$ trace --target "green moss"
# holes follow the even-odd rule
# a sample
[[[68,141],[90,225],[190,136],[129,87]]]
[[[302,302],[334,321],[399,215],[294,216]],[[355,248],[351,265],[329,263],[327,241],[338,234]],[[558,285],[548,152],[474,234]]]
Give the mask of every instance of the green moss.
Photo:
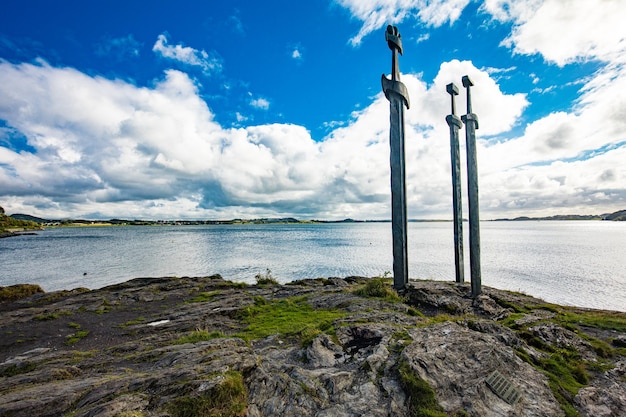
[[[71,335],[67,336],[65,343],[65,344],[69,346],[73,345],[81,340],[89,334],[89,331],[85,330],[78,330],[77,332]]]
[[[499,323],[515,330],[518,335],[529,345],[547,355],[542,358],[531,358],[525,350],[520,348],[516,351],[519,357],[534,366],[548,377],[549,384],[565,415],[569,417],[580,416],[573,405],[573,400],[580,389],[589,383],[590,372],[604,371],[612,366],[601,359],[609,359],[619,352],[604,341],[591,336],[582,330],[586,327],[591,327],[622,332],[626,330],[626,315],[618,312],[594,311],[588,311],[549,304],[538,304],[526,307],[529,311],[546,310],[554,313],[554,317],[540,321],[555,323],[575,333],[581,338],[591,344],[600,359],[596,362],[582,360],[575,348],[558,348],[537,337],[527,329],[532,324],[518,325],[514,322],[523,315],[515,313]]]
[[[414,317],[420,317],[424,318],[425,316],[422,312],[412,307],[409,307],[407,311],[407,314]]]
[[[59,316],[57,313],[47,313],[45,314],[39,314],[34,317],[35,320],[41,321],[45,321],[54,320],[60,317]]]
[[[498,322],[503,325],[512,329],[518,329],[521,327],[515,322],[522,318],[526,314],[520,313],[513,313]]]
[[[24,363],[26,364],[12,365],[4,369],[0,373],[0,377],[10,377],[21,374],[27,373],[32,371],[36,368],[36,364],[32,363]]]
[[[390,348],[393,352],[400,353],[407,345],[411,343],[413,339],[409,334],[405,328],[404,330],[395,332],[392,336],[389,344]]]
[[[202,417],[206,416],[225,417],[243,417],[246,413],[248,402],[248,393],[243,381],[243,377],[240,372],[232,371],[228,371],[224,376],[223,382],[199,397],[190,395],[177,398],[167,405],[167,411],[174,417]]]
[[[622,333],[626,333],[626,314],[624,313],[607,311],[573,311],[563,308],[560,312],[559,310],[555,320],[561,323],[565,323],[573,325],[585,326],[608,330],[614,330]]]
[[[216,285],[219,287],[225,287],[238,289],[242,289],[248,287],[248,284],[244,282],[234,282],[232,281],[226,280],[222,283]]]
[[[0,302],[5,301],[14,301],[20,299],[39,293],[44,293],[44,291],[39,285],[27,284],[17,284],[10,286],[0,287]]]
[[[468,318],[468,316],[455,316],[447,314],[439,314],[428,318],[428,320],[420,323],[417,323],[416,327],[428,327],[437,324],[445,322],[459,322],[463,320]]]
[[[579,336],[590,343],[597,355],[601,358],[606,359],[614,357],[617,351],[607,343],[602,340],[593,337],[586,334],[580,331]]]
[[[528,330],[526,329],[517,330],[517,334],[529,345],[545,352],[551,353],[555,351],[552,345],[548,344]]]
[[[212,291],[208,292],[202,292],[197,295],[192,299],[187,302],[192,303],[206,302],[210,301],[218,295],[220,294],[220,291]]]
[[[119,326],[123,328],[128,326],[140,324],[146,321],[147,320],[143,317],[139,317],[133,320],[130,320]]]
[[[491,294],[491,298],[499,305],[504,308],[510,309],[514,311],[516,313],[525,313],[529,311],[527,307],[517,304],[513,303],[512,301],[506,300],[495,295],[496,294]]]
[[[364,297],[371,298],[378,298],[392,302],[401,302],[402,298],[397,293],[391,286],[387,279],[383,278],[371,278],[365,284],[354,291],[354,294]]]
[[[243,332],[236,335],[247,341],[261,339],[274,334],[285,336],[292,336],[311,341],[319,332],[331,332],[335,320],[345,316],[345,313],[336,310],[324,309],[315,310],[306,302],[304,297],[298,297],[268,302],[261,297],[255,299],[255,305],[243,309],[238,317],[247,325]]]
[[[72,315],[72,313],[68,311],[58,311],[60,312],[49,313],[45,313],[39,314],[34,317],[35,320],[42,321],[46,321],[53,320],[57,319],[62,316],[67,316]]]
[[[216,339],[225,337],[224,333],[217,331],[210,332],[206,330],[196,330],[185,336],[180,337],[173,342],[173,344],[179,344],[194,343]]]
[[[415,417],[448,417],[444,410],[437,402],[434,391],[427,382],[414,373],[410,366],[406,361],[402,361],[398,368],[400,379],[408,398],[408,404],[410,416]]]

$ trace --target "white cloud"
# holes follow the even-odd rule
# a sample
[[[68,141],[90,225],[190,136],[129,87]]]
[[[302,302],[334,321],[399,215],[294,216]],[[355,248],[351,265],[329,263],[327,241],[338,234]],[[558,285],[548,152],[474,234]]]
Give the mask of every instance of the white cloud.
[[[206,73],[221,71],[222,65],[221,60],[203,50],[200,51],[190,47],[185,47],[179,44],[172,46],[168,44],[167,36],[164,34],[160,34],[157,39],[152,50],[157,53],[166,58],[181,62],[188,65],[201,67]]]
[[[153,218],[228,218],[250,216],[291,215],[304,218],[385,218],[389,216],[389,104],[382,92],[344,123],[333,125],[328,137],[316,143],[304,127],[290,124],[274,124],[227,129],[214,121],[214,115],[187,74],[170,69],[153,88],[138,87],[123,81],[89,76],[74,69],[0,61],[0,117],[9,126],[0,135],[21,132],[35,151],[18,152],[0,145],[0,185],[3,207],[13,213],[20,211],[45,217],[86,216]],[[585,84],[573,111],[554,113],[527,126],[521,136],[510,138],[510,131],[529,102],[524,94],[504,94],[489,70],[477,69],[470,61],[443,62],[436,77],[428,83],[413,74],[400,75],[409,90],[412,106],[406,113],[406,146],[408,202],[410,217],[451,218],[449,132],[444,116],[450,112],[450,99],[444,87],[454,81],[461,89],[457,105],[459,115],[465,112],[465,92],[459,81],[467,73],[475,83],[472,92],[474,112],[479,115],[478,148],[482,217],[487,218],[542,212],[597,212],[593,206],[622,208],[626,202],[625,125],[626,99],[614,91],[626,91],[626,76],[620,66],[607,68]]]
[[[265,110],[269,109],[270,103],[267,99],[263,98],[258,98],[250,100],[250,105],[253,107],[260,109]]]
[[[459,18],[464,8],[469,4],[470,0],[334,0],[340,5],[349,10],[353,17],[363,22],[363,25],[357,34],[349,42],[354,46],[359,45],[364,37],[388,24],[397,24],[410,17],[416,17],[429,26],[438,27],[448,22],[452,24]]]
[[[485,11],[493,15],[494,19],[505,22],[513,22],[514,26],[512,33],[503,41],[503,45],[514,48],[515,52],[528,55],[538,53],[548,61],[553,62],[560,66],[579,60],[591,60],[595,59],[606,62],[626,62],[626,24],[626,3],[621,0],[603,0],[599,2],[583,0],[535,0],[522,2],[513,0],[486,0],[482,6]]]

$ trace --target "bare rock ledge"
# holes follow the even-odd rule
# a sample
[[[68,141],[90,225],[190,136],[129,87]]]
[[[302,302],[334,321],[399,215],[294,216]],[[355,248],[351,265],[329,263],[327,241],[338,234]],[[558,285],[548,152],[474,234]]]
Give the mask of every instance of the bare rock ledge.
[[[371,416],[625,416],[626,402],[626,314],[552,305],[525,295],[488,288],[476,299],[468,298],[469,287],[446,282],[412,281],[401,297],[367,293],[368,278],[357,277],[304,280],[285,285],[239,285],[215,276],[192,278],[140,278],[100,289],[37,293],[24,298],[0,301],[0,416],[122,416],[126,417],[171,416],[305,416],[328,417]]]

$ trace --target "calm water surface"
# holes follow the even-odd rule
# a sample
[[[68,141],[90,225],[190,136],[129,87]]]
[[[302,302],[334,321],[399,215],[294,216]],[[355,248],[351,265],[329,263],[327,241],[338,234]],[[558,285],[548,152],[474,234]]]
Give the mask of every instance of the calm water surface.
[[[376,276],[392,270],[390,223],[359,223],[355,224],[239,225],[209,226],[96,227],[46,229],[37,235],[0,239],[0,286],[21,283],[38,283],[47,291],[80,287],[97,288],[138,277],[179,276],[202,276],[220,273],[225,279],[253,283],[255,275],[270,269],[273,276],[282,282],[308,278],[357,275]],[[530,222],[481,222],[481,252],[483,285],[524,292],[556,303],[626,311],[626,222],[576,221]],[[452,241],[452,223],[409,223],[409,273],[411,278],[454,281],[454,261]],[[466,281],[469,281],[469,247],[466,241]],[[466,240],[469,232],[465,223]]]

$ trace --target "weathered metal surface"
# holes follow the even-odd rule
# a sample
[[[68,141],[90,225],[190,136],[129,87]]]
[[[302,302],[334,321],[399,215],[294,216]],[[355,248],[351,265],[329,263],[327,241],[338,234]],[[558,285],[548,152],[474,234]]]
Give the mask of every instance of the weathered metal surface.
[[[403,54],[401,36],[396,27],[389,25],[385,33],[385,38],[392,53],[392,65],[391,80],[383,74],[381,80],[382,88],[387,98],[390,102],[390,156],[391,178],[392,218],[393,259],[394,288],[399,290],[404,288],[408,282],[407,224],[407,216],[405,170],[404,106],[409,107],[410,103],[407,89],[404,84],[400,82],[398,59],[398,53]]]
[[[509,404],[514,405],[520,400],[522,396],[518,389],[513,386],[512,382],[503,376],[499,371],[495,370],[489,376],[486,380],[487,384],[494,393]]]
[[[471,286],[472,296],[476,297],[482,292],[481,277],[480,250],[479,200],[478,183],[477,162],[476,141],[475,130],[478,129],[478,119],[476,114],[472,113],[470,87],[474,85],[468,76],[463,76],[462,81],[467,93],[467,114],[461,117],[465,125],[467,160],[468,192],[469,218],[469,229]]]
[[[463,242],[462,205],[460,153],[459,146],[459,130],[463,125],[461,119],[456,115],[455,96],[459,94],[459,90],[453,82],[446,86],[446,91],[451,95],[451,114],[445,118],[450,128],[450,139],[451,161],[452,183],[453,211],[454,233],[455,276],[456,283],[464,283],[464,265]]]

